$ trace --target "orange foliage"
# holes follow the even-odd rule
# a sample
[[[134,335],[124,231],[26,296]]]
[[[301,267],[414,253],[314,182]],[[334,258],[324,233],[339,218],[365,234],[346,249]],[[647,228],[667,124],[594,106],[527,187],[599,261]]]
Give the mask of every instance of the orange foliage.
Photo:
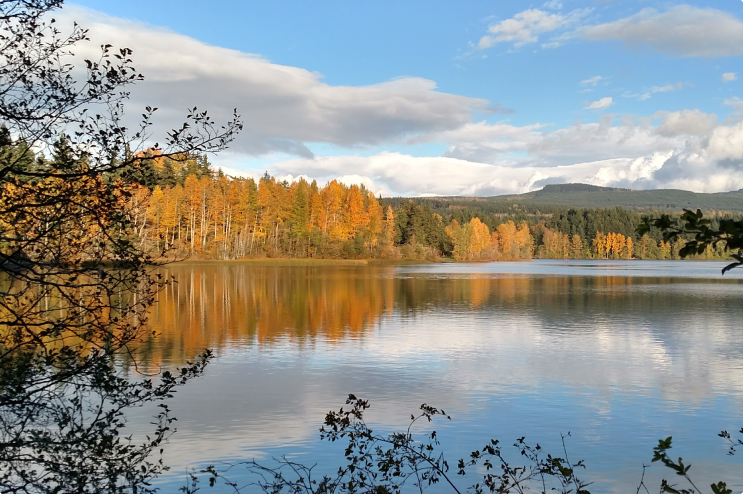
[[[303,181],[290,184],[267,176],[258,181],[221,176],[216,179],[189,175],[182,186],[168,187],[156,186],[151,192],[145,187],[137,188],[129,206],[136,232],[143,242],[147,242],[158,250],[174,248],[224,259],[241,257],[265,251],[277,252],[289,242],[294,242],[290,252],[301,255],[313,254],[307,243],[309,236],[316,234],[331,241],[345,241],[359,236],[363,237],[363,244],[368,250],[376,249],[381,235],[391,246],[394,235],[394,217],[390,211],[385,221],[382,208],[376,198],[362,186],[355,185],[348,187],[334,180],[321,188]],[[287,240],[290,231],[294,240]]]

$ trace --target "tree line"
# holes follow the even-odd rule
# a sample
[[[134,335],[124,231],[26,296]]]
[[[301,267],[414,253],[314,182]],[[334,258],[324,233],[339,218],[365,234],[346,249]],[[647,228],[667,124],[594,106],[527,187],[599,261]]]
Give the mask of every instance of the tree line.
[[[529,258],[582,259],[678,259],[687,239],[679,238],[674,242],[666,241],[657,229],[640,236],[636,231],[642,220],[642,213],[618,207],[605,209],[547,208],[536,214],[527,214],[528,205],[509,213],[485,213],[478,207],[454,207],[440,215],[427,204],[414,199],[382,199],[361,185],[346,185],[334,180],[322,186],[303,179],[290,183],[265,174],[260,179],[229,177],[213,170],[206,157],[185,155],[144,160],[148,167],[135,172],[141,185],[131,199],[132,220],[142,243],[160,250],[174,250],[180,254],[202,258],[233,259],[248,257],[387,258],[430,259],[448,257],[458,260],[508,260]],[[725,258],[724,248],[710,248],[694,257],[708,259]],[[713,212],[713,223],[732,215]]]
[[[259,179],[231,177],[213,169],[206,156],[186,153],[165,156],[150,148],[134,157],[131,164],[105,176],[106,181],[125,180],[131,188],[127,210],[141,246],[157,252],[174,252],[181,257],[216,259],[236,259],[250,257],[435,259],[445,257],[461,260],[507,260],[531,258],[574,259],[677,259],[689,239],[682,237],[669,241],[655,228],[642,235],[636,234],[643,217],[639,212],[622,208],[588,209],[540,206],[540,211],[526,205],[488,213],[474,200],[470,208],[456,204],[442,210],[435,201],[377,197],[362,185],[346,185],[334,180],[322,186],[302,179],[289,183],[266,174]],[[24,170],[36,171],[69,165],[76,158],[65,138],[56,141],[50,157],[37,156],[25,142],[13,140],[5,128],[0,131],[0,157],[16,160]],[[720,244],[693,257],[707,259],[727,258]],[[712,211],[711,227],[736,216]]]
[[[140,373],[136,349],[152,333],[146,322],[157,297],[173,293],[173,283],[154,269],[160,261],[151,255],[171,251],[206,257],[240,257],[251,239],[248,255],[337,256],[383,256],[453,255],[457,231],[465,242],[475,233],[478,247],[504,252],[500,224],[485,215],[463,219],[434,211],[419,202],[403,200],[397,205],[377,199],[362,187],[348,187],[333,181],[321,189],[306,182],[289,184],[265,175],[260,181],[235,179],[213,173],[204,155],[224,150],[243,125],[237,112],[221,127],[196,107],[188,110],[183,123],[162,136],[163,150],[138,150],[150,138],[155,107],[145,106],[139,125],[124,125],[124,106],[131,85],[144,79],[132,66],[131,49],[102,45],[100,55],[92,60],[73,57],[78,45],[88,42],[87,31],[75,23],[68,34],[57,29],[53,16],[63,0],[2,0],[0,8],[0,168],[0,364],[0,491],[31,493],[154,493],[159,489],[151,481],[167,469],[161,455],[174,421],[166,402],[178,388],[202,374],[212,355],[208,350],[179,369]],[[341,465],[337,481],[311,482],[308,467],[291,462],[288,466],[302,475],[298,482],[283,482],[280,470],[261,469],[268,481],[263,492],[302,491],[311,493],[354,492],[399,492],[400,476],[439,482],[449,465],[424,444],[414,444],[410,433],[377,438],[361,421],[367,403],[357,400],[347,416],[331,412],[326,420],[331,441],[349,433],[352,465]],[[507,480],[511,472],[525,472],[525,483],[545,474],[556,478],[560,492],[583,492],[569,462],[547,455],[548,462],[530,456],[533,467],[512,467],[497,461],[505,477],[485,475],[482,485],[495,493],[522,489]],[[720,222],[713,232],[699,215],[687,214],[683,231],[668,231],[662,240],[674,242],[689,231],[701,231],[705,236],[688,244],[698,248],[722,238],[728,248],[740,248],[743,225]],[[129,409],[157,404],[148,435],[124,435]],[[532,236],[531,251],[539,254],[539,221],[511,220],[521,241]],[[670,437],[656,449],[657,460],[685,475],[688,467],[674,464],[666,455]],[[483,450],[486,460],[501,458],[495,441]],[[712,486],[715,493],[733,494],[721,483]],[[440,412],[424,405],[422,419]],[[458,470],[475,465],[476,451]],[[387,451],[371,447],[373,442],[392,445]],[[210,486],[220,474],[210,470]],[[183,492],[196,492],[195,480]],[[669,227],[665,217],[656,226]]]

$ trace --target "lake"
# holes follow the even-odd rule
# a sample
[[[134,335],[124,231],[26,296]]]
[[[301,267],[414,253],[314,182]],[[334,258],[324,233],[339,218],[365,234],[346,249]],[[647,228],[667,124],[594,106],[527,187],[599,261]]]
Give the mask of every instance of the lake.
[[[560,434],[571,433],[566,443],[571,460],[586,459],[587,468],[580,477],[594,482],[590,492],[633,492],[659,438],[674,436],[672,455],[694,464],[690,473],[702,484],[725,479],[735,492],[743,490],[743,451],[731,458],[718,432],[743,428],[743,270],[720,276],[721,262],[667,261],[540,261],[536,262],[402,265],[264,266],[247,262],[178,264],[166,268],[179,282],[161,292],[150,323],[161,335],[141,346],[145,368],[175,367],[208,347],[217,354],[204,376],[181,389],[172,402],[178,430],[166,448],[165,460],[173,469],[157,482],[167,492],[185,483],[185,468],[256,458],[267,462],[281,455],[331,471],[342,459],[338,449],[319,441],[318,430],[327,411],[340,408],[349,392],[372,401],[367,418],[376,431],[401,430],[422,402],[445,409],[452,419],[433,422],[450,463],[496,437],[508,446],[521,435],[562,457]],[[657,489],[662,476],[673,480],[671,471],[654,464],[646,472],[650,489]],[[148,421],[145,409],[130,415],[133,429],[140,430]],[[466,488],[474,479],[456,479]]]

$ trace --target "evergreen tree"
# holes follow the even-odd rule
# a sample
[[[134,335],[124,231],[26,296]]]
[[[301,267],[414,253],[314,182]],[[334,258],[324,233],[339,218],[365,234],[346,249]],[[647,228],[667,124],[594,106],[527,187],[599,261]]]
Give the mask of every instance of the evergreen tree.
[[[51,165],[54,169],[65,171],[72,171],[80,167],[84,157],[77,155],[66,135],[62,134],[57,141],[54,142],[52,150]]]
[[[37,161],[35,154],[24,140],[14,140],[8,128],[4,124],[0,128],[0,166],[12,169],[11,175],[22,181],[28,181],[30,177],[23,174],[26,172],[35,172]]]
[[[308,184],[303,178],[298,182],[291,214],[291,232],[293,237],[302,239],[306,238],[308,231],[307,227],[309,222],[309,207]]]
[[[162,187],[173,187],[179,183],[174,166],[174,161],[167,157],[163,161],[162,168],[158,172],[158,184]]]

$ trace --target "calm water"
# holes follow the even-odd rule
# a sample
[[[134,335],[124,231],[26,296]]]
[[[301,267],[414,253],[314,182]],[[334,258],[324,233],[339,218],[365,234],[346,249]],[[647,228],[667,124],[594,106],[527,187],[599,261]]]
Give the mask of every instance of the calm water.
[[[674,435],[674,456],[683,456],[701,483],[724,479],[739,493],[743,488],[743,451],[730,459],[717,432],[743,428],[743,271],[720,277],[721,262],[539,261],[515,263],[449,264],[402,266],[264,267],[239,263],[182,264],[168,269],[180,282],[162,293],[151,322],[161,335],[144,346],[145,361],[150,368],[179,365],[207,346],[218,355],[204,377],[180,390],[173,402],[178,428],[164,456],[173,469],[161,481],[163,490],[170,492],[185,482],[184,469],[223,460],[266,459],[284,454],[306,463],[332,467],[342,456],[318,440],[318,431],[327,410],[339,408],[349,392],[373,402],[368,418],[378,431],[400,429],[422,402],[444,408],[454,420],[435,424],[451,461],[482,445],[492,436],[508,444],[521,435],[559,454],[560,433],[572,432],[567,444],[571,459],[585,458],[588,467],[582,476],[595,482],[591,492],[633,492],[659,438]],[[671,473],[655,465],[647,471],[652,488]],[[143,411],[131,417],[135,428],[149,421]]]

